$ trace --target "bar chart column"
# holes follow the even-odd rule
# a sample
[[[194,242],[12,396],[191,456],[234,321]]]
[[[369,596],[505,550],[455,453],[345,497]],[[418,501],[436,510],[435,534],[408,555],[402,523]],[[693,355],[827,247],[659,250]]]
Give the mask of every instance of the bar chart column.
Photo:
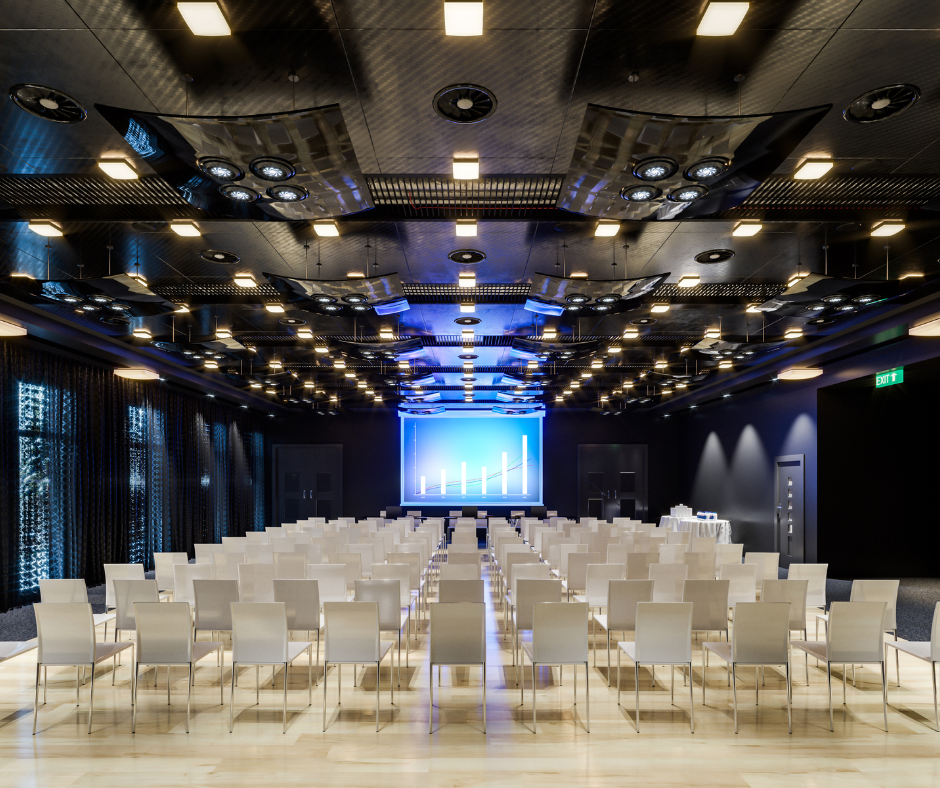
[[[522,435],[522,459],[521,463],[522,479],[522,495],[528,495],[527,462],[527,435]]]
[[[502,494],[506,496],[508,489],[508,453],[503,451],[502,456]]]
[[[467,462],[461,462],[461,494],[466,496],[467,492]]]
[[[485,495],[487,494],[487,471],[486,466],[483,466],[481,470],[482,482],[482,494]]]
[[[440,491],[442,496],[446,495],[446,469],[442,468],[441,471],[441,476]]]

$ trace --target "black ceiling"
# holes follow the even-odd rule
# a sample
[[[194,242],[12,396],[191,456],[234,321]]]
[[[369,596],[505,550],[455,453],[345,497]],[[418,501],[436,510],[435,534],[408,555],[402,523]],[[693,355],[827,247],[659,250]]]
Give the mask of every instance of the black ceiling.
[[[343,278],[351,270],[398,274],[412,293],[412,308],[398,317],[352,319],[298,312],[317,336],[374,336],[383,325],[426,338],[456,336],[454,296],[420,290],[419,285],[454,285],[461,267],[446,257],[457,248],[479,249],[487,259],[471,267],[480,286],[506,285],[507,290],[477,293],[478,336],[477,365],[496,370],[520,363],[497,338],[538,335],[545,321],[524,310],[519,290],[534,274],[587,273],[592,279],[629,278],[671,272],[670,285],[683,274],[698,273],[704,286],[778,287],[799,268],[844,277],[886,278],[911,273],[938,274],[940,206],[940,70],[935,59],[940,7],[913,0],[756,0],[734,37],[706,39],[694,36],[705,3],[661,0],[486,0],[483,37],[445,37],[442,0],[312,0],[284,3],[228,0],[222,4],[234,34],[226,38],[193,37],[171,1],[147,0],[0,0],[0,88],[34,82],[63,90],[89,109],[88,120],[70,126],[33,118],[8,100],[0,103],[0,273],[27,272],[40,279],[91,278],[138,269],[163,295],[201,306],[188,315],[134,319],[160,336],[175,328],[197,337],[212,334],[217,323],[252,338],[263,358],[265,339],[303,375],[318,358],[262,306],[264,291],[212,299],[212,287],[230,283],[235,271],[326,279]],[[339,104],[376,209],[340,219],[340,238],[316,239],[309,224],[221,220],[198,211],[158,178],[98,112],[95,103],[178,116],[187,112],[194,115],[249,115]],[[594,238],[594,221],[554,208],[588,103],[647,112],[696,115],[759,114],[832,104],[833,108],[763,185],[738,208],[703,220],[625,224],[616,238]],[[672,295],[673,307],[623,356],[610,380],[597,376],[597,390],[648,365],[661,346],[689,344],[720,321],[723,334],[746,338],[804,326],[808,341],[835,328],[805,326],[805,320],[744,313],[752,291],[715,288]],[[922,97],[910,110],[882,123],[848,124],[841,110],[869,89],[897,83],[916,84]],[[432,98],[445,85],[482,84],[499,99],[493,117],[471,125],[451,124],[434,113]],[[618,337],[631,320],[649,313],[648,305],[609,317],[548,319],[566,335]],[[461,347],[426,341],[423,364],[437,367],[440,386],[458,386]],[[132,158],[144,178],[127,184],[103,178],[95,163],[108,155]],[[792,180],[797,162],[813,154],[835,159],[832,173],[818,183]],[[450,180],[451,159],[460,154],[480,156],[482,181],[471,185]],[[25,218],[62,219],[67,235],[49,241],[27,230]],[[907,230],[889,239],[870,238],[871,223],[887,217],[907,220]],[[743,218],[763,218],[764,231],[750,239],[730,236],[735,221]],[[165,223],[183,217],[199,221],[202,238],[178,238]],[[453,221],[463,215],[482,219],[477,238],[455,238]],[[226,249],[242,258],[236,267],[207,262],[198,255],[203,249]],[[735,257],[717,264],[696,264],[693,256],[709,249],[732,249]],[[115,338],[128,334],[70,314],[68,318]],[[481,386],[498,383],[498,371],[478,374]]]

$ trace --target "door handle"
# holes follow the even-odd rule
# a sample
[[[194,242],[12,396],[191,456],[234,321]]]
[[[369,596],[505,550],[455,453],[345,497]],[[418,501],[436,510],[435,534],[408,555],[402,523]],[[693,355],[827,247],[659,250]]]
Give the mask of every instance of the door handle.
[[[306,499],[306,490],[303,490],[303,498]]]

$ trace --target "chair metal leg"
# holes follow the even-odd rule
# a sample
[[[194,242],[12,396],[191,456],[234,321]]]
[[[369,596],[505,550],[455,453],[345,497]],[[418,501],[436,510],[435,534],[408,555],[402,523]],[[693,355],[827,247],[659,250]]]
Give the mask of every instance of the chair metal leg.
[[[483,676],[483,733],[486,734],[486,666],[485,661],[482,666]],[[936,692],[935,694],[935,703],[936,701]]]
[[[827,659],[827,669],[828,687],[829,703],[830,731],[834,732],[833,720],[832,703],[831,674],[831,664]]]
[[[34,717],[32,733],[35,737],[38,717],[38,705],[40,674],[44,667],[37,663],[34,700]],[[44,699],[45,697],[45,682],[43,682],[44,690]],[[935,700],[936,698],[936,691],[935,693]]]
[[[94,696],[95,678],[95,664],[91,663],[91,676],[90,699],[89,715],[88,730],[87,732],[90,736],[92,728]]]
[[[193,673],[193,663],[190,661],[187,701],[186,724],[186,733],[189,734],[190,722],[190,715],[191,703],[192,687],[194,678]]]
[[[607,661],[608,683],[608,687],[610,687],[610,670],[611,666],[610,655],[610,631],[608,630],[606,631],[607,637]]]
[[[586,677],[585,692],[586,716],[586,732],[590,733],[590,711],[589,688],[589,680],[588,665],[585,661],[585,673]]]
[[[234,716],[234,697],[236,682],[236,674],[237,664],[233,660],[232,669],[232,684],[230,696],[230,733],[232,733]]]
[[[285,662],[284,665],[285,673],[283,679],[284,690],[283,691],[283,701],[282,724],[282,734],[286,734],[287,699],[288,670],[289,663]]]
[[[171,703],[170,694],[171,690],[170,681],[170,665],[167,665],[167,705],[169,706]]]
[[[792,736],[791,688],[790,673],[789,662],[785,667],[787,688],[787,701],[788,723],[788,731]]]
[[[933,695],[935,710],[935,714],[936,728],[937,732],[940,732],[940,709],[938,709],[937,687],[936,674],[936,663],[930,661],[931,675],[932,673]]]
[[[308,649],[308,706],[312,706],[312,694],[313,682],[311,653],[312,645]]]
[[[376,732],[380,731],[379,730],[380,697],[379,689],[380,691],[380,662],[377,660],[376,665],[377,674],[376,681]]]
[[[895,648],[896,662],[896,675],[898,686],[900,686],[899,665],[899,650]],[[897,643],[897,630],[894,630],[893,635],[894,633],[894,639]]]
[[[256,665],[256,705],[260,705],[260,665]]]
[[[732,678],[733,700],[734,723],[735,733],[736,735],[738,732],[737,712],[736,691],[736,672],[735,665],[732,661],[730,665]]]
[[[882,660],[881,667],[881,671],[883,698],[883,711],[885,727],[885,731],[888,732],[887,709],[887,692],[886,688],[887,678],[887,670],[886,663]]]
[[[224,706],[224,657],[221,652],[222,652],[222,648],[220,645],[219,652],[220,652],[219,657],[220,683],[220,706]]]
[[[328,663],[324,659],[324,671],[323,694],[323,724],[322,729],[324,733],[326,730],[326,713],[327,691],[327,673]]]
[[[76,665],[76,706],[80,706],[80,667]]]
[[[132,706],[132,735],[136,732],[137,701],[136,694],[137,678],[139,674],[139,663],[135,663],[134,668],[135,681],[132,687],[132,695],[133,699]]]
[[[574,677],[573,681],[574,687],[574,706],[577,706],[577,671],[575,665],[574,670]],[[562,666],[559,664],[559,670],[562,670]],[[551,671],[551,667],[549,667],[550,673]]]
[[[533,734],[537,734],[536,707],[536,664],[533,660],[532,665],[532,684],[533,718]]]
[[[638,734],[639,732],[639,663],[635,662],[635,714],[636,730]]]
[[[842,670],[843,699],[843,707],[845,707],[847,702],[846,697],[846,682],[847,666],[843,663]],[[853,677],[853,686],[854,684],[854,675]],[[853,666],[853,673],[854,671],[854,664]]]
[[[762,679],[763,675],[763,666],[759,667],[755,667],[755,705],[759,705],[759,687],[762,682],[758,682],[758,673],[760,673]]]
[[[48,675],[46,666],[43,666],[43,705],[45,705],[47,696],[46,692],[47,684],[47,677]]]
[[[429,663],[430,670],[429,681],[429,735],[432,735],[433,731],[433,667],[434,667],[433,663]]]
[[[620,673],[621,663],[621,651],[618,645],[617,652],[617,701],[618,707],[621,703],[621,677]]]
[[[692,662],[688,663],[689,675],[690,703],[690,732],[694,735],[694,685],[692,679]]]

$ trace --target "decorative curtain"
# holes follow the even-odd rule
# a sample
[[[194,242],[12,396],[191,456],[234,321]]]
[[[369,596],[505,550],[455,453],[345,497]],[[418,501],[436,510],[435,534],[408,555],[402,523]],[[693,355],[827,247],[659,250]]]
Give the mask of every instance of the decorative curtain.
[[[91,366],[36,348],[30,340],[0,340],[0,611],[37,600],[39,579],[82,576],[91,585],[104,582],[104,563],[139,562],[151,569],[153,551],[185,551],[193,555],[193,544],[262,529],[268,521],[265,479],[265,420],[257,414],[208,398],[181,392],[161,382],[136,382],[115,377],[110,369]]]

